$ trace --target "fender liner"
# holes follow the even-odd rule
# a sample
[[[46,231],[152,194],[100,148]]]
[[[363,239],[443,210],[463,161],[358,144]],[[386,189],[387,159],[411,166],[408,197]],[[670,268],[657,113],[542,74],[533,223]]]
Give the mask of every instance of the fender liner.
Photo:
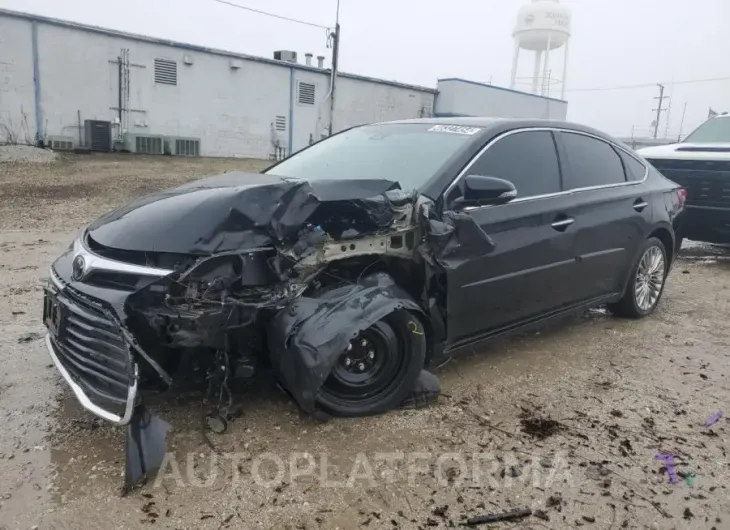
[[[300,297],[275,315],[269,324],[267,332],[270,357],[274,368],[281,381],[303,410],[312,413],[315,409],[317,393],[331,372],[340,355],[345,351],[350,341],[362,331],[397,309],[408,309],[425,317],[424,311],[417,302],[386,273],[376,273],[364,277],[356,283],[340,284],[322,291],[313,296]]]

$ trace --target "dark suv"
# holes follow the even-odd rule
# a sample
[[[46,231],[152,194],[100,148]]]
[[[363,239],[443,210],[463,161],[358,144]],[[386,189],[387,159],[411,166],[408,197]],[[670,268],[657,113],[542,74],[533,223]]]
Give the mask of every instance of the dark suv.
[[[261,174],[229,173],[144,197],[93,222],[52,266],[44,310],[50,356],[85,408],[117,424],[128,424],[139,401],[138,389],[170,385],[202,375],[218,397],[232,380],[270,370],[304,410],[347,415],[375,414],[402,404],[424,376],[422,370],[468,345],[572,311],[604,303],[621,316],[642,317],[655,310],[676,252],[677,230],[684,204],[683,191],[610,136],[580,125],[550,121],[468,118],[414,120],[361,126],[344,131],[295,154]]]

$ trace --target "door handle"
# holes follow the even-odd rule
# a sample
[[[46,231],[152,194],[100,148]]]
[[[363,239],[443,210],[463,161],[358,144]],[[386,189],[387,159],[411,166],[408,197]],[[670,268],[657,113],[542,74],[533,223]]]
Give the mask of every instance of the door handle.
[[[633,207],[637,212],[640,212],[649,205],[647,202],[640,198],[634,202]]]
[[[575,218],[564,218],[553,222],[551,225],[554,229],[559,230],[563,230],[567,228],[567,227],[575,222]]]

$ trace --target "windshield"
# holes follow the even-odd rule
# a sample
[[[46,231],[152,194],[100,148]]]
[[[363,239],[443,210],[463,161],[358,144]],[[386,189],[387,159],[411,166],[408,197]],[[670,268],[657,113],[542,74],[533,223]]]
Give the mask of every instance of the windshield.
[[[726,118],[714,118],[707,121],[694,130],[683,142],[702,143],[730,143],[730,117]]]
[[[266,172],[274,175],[304,179],[366,179],[381,178],[399,182],[403,190],[418,190],[460,149],[469,143],[480,129],[476,127],[465,127],[419,123],[415,124],[390,124],[372,125],[354,128],[333,136],[291,156]]]

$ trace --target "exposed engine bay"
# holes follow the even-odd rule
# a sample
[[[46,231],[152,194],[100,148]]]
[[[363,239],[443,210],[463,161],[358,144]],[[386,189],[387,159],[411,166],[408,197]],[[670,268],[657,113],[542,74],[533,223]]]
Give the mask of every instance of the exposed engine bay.
[[[218,396],[214,413],[225,420],[230,408],[230,380],[248,378],[263,370],[271,371],[306,413],[316,412],[318,393],[354,337],[394,311],[406,310],[415,316],[412,333],[422,335],[428,346],[424,366],[442,353],[445,339],[446,271],[467,257],[491,251],[492,241],[468,215],[448,212],[438,218],[430,198],[400,190],[397,183],[385,180],[301,181],[263,175],[232,173],[189,184],[139,200],[92,223],[82,236],[84,247],[95,255],[170,273],[153,278],[90,270],[81,280],[85,285],[126,291],[108,300],[138,370],[140,388],[164,389],[194,378],[208,385],[208,395]],[[163,439],[168,428],[137,403],[128,428],[127,485],[152,469],[160,451],[160,440],[144,429],[155,424]],[[418,404],[438,396],[438,380],[424,371],[403,404]],[[73,259],[75,281],[77,256],[65,255],[54,266],[61,272],[64,260]],[[182,201],[194,202],[197,212],[175,207]],[[185,210],[186,219],[171,213]]]

